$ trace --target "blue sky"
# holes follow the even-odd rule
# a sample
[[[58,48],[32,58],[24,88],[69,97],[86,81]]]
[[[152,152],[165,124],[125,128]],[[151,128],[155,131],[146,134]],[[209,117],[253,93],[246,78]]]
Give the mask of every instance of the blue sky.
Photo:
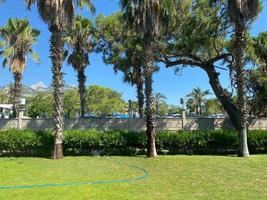
[[[49,43],[48,43],[50,35],[46,25],[41,20],[35,7],[30,12],[25,8],[24,1],[13,0],[9,0],[0,6],[0,26],[3,26],[9,17],[29,18],[31,25],[41,31],[41,33],[38,44],[35,46],[35,50],[39,53],[41,60],[41,65],[36,64],[29,60],[23,79],[23,84],[27,85],[31,85],[39,81],[43,81],[48,87],[51,83],[51,64],[49,56]],[[175,75],[174,69],[166,69],[162,66],[159,72],[154,75],[154,92],[160,92],[166,96],[168,104],[179,105],[179,97],[183,97],[191,91],[195,87],[200,87],[204,90],[211,89],[208,82],[208,79],[205,73],[199,69],[185,68],[180,75]],[[111,65],[106,65],[103,63],[101,54],[92,54],[90,57],[91,65],[86,69],[87,81],[87,85],[95,84],[109,87],[122,93],[124,100],[135,99],[136,93],[135,88],[122,82],[122,74],[115,75]],[[92,18],[100,14],[108,15],[119,10],[118,0],[92,0],[95,6],[97,11],[93,17],[89,12],[82,12],[85,16]],[[256,22],[254,23],[251,31],[252,35],[256,35],[260,32],[267,31],[267,1],[264,0],[264,9]],[[67,84],[72,85],[77,85],[77,79],[74,70],[66,64],[64,64],[63,70],[65,74],[64,78]],[[4,69],[0,66],[0,86],[6,85],[12,82],[13,79],[11,74],[8,69]],[[221,79],[225,87],[229,87],[228,73],[221,71]]]

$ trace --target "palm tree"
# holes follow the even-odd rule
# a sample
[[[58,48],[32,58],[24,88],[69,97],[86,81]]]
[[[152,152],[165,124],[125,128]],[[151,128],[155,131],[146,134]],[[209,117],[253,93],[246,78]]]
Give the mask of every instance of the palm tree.
[[[143,84],[144,84],[142,68],[142,61],[141,57],[138,53],[131,49],[130,49],[126,51],[126,55],[125,58],[114,64],[114,70],[116,74],[118,70],[122,72],[123,74],[123,82],[128,83],[132,86],[136,85],[138,104],[138,110],[140,117],[141,118],[142,118],[144,113],[143,109],[144,105],[144,101]]]
[[[3,49],[4,50],[0,52],[0,56],[4,57],[3,64],[4,68],[7,64],[10,70],[13,74],[14,80],[14,84],[12,93],[13,95],[12,100],[13,98],[13,117],[18,119],[19,112],[19,108],[21,96],[21,87],[22,73],[24,72],[27,62],[27,57],[29,54],[34,61],[39,62],[39,57],[37,53],[33,50],[32,46],[37,43],[38,37],[40,33],[38,30],[31,27],[27,19],[9,19],[7,23],[4,27],[0,28],[0,36],[2,39],[0,42]]]
[[[77,71],[78,75],[77,74],[79,86],[80,104],[81,118],[84,118],[85,110],[85,81],[86,83],[85,69],[90,62],[89,61],[89,53],[92,52],[94,44],[93,39],[93,25],[90,21],[86,19],[81,16],[77,16],[75,20],[75,27],[69,31],[67,33],[66,41],[71,50],[71,51],[67,59],[68,63],[72,65],[75,70]]]
[[[259,14],[260,6],[260,0],[228,0],[228,12],[230,19],[234,24],[234,49],[233,51],[235,59],[236,82],[237,88],[238,106],[238,110],[240,117],[239,143],[239,156],[244,157],[248,157],[249,153],[247,141],[247,111],[246,88],[246,74],[244,69],[246,62],[246,50],[247,46],[246,39],[246,33],[248,30],[250,24],[253,20]]]
[[[154,99],[155,97],[155,104],[156,114],[159,115],[160,110],[160,106],[163,101],[167,99],[166,96],[160,93],[156,93]]]
[[[63,125],[64,127],[63,118],[63,107],[62,103],[63,89],[63,82],[62,63],[64,59],[64,44],[63,33],[64,27],[71,28],[73,24],[75,12],[75,5],[82,8],[86,5],[93,13],[95,9],[90,0],[26,0],[29,8],[32,4],[36,4],[40,15],[44,22],[48,24],[49,30],[51,32],[50,43],[50,57],[52,62],[53,84],[54,92],[53,90],[54,102],[54,115],[55,137],[55,145],[53,159],[59,159],[63,158]]]
[[[191,109],[193,108],[196,112],[196,114],[201,115],[202,115],[203,111],[202,108],[203,102],[204,104],[206,100],[205,97],[210,94],[212,94],[208,91],[210,90],[203,91],[198,87],[196,88],[194,88],[191,93],[186,96],[190,98],[187,102],[187,104]]]
[[[123,11],[123,15],[126,20],[128,25],[135,28],[136,32],[140,34],[143,40],[143,47],[145,51],[144,56],[144,71],[145,85],[146,107],[146,123],[147,131],[146,129],[147,139],[147,157],[153,157],[157,156],[155,141],[156,134],[154,121],[155,117],[153,99],[153,91],[152,87],[153,79],[153,74],[155,70],[154,61],[153,42],[154,44],[155,40],[159,35],[161,26],[166,24],[165,22],[169,22],[170,11],[174,8],[172,0],[167,0],[163,1],[157,0],[122,0],[120,1]]]

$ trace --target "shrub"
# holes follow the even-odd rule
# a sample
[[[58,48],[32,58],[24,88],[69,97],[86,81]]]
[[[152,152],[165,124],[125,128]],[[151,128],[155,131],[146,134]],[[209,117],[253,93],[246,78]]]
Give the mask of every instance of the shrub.
[[[86,130],[67,130],[64,134],[64,155],[129,155],[144,154],[146,145],[146,135],[143,133],[137,133],[117,130],[115,131],[101,131],[93,129]],[[221,154],[236,153],[238,145],[238,135],[235,131],[215,130],[210,131],[188,131],[166,132],[161,132],[157,134],[156,142],[158,153],[179,154]],[[54,141],[52,132],[46,131],[40,131],[36,132],[29,130],[9,130],[0,132],[0,155],[5,155],[16,156],[20,155],[33,156],[50,156],[52,153]],[[248,137],[249,148],[251,153],[267,153],[267,131],[257,130],[249,132]]]
[[[252,154],[253,153],[266,153],[267,149],[267,131],[259,130],[253,130],[249,132],[248,137],[248,142],[249,148]]]
[[[36,132],[29,130],[20,130],[20,131],[13,129],[9,129],[11,130],[1,131],[0,134],[0,154],[4,154],[13,156],[24,155],[37,155],[42,156],[51,155],[51,154],[53,147],[53,140],[54,142],[53,136],[51,132],[47,132],[41,131]]]

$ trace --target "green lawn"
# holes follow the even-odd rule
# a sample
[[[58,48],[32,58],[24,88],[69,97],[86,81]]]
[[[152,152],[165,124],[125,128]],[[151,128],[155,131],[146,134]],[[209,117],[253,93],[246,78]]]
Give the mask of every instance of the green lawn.
[[[221,199],[230,200],[249,200],[267,200],[267,155],[259,155],[246,159],[233,157],[205,156],[161,156],[155,159],[147,159],[143,157],[67,157],[59,161],[54,161],[49,159],[35,158],[0,158],[0,186],[69,183],[116,180],[126,179],[128,180],[144,176],[144,171],[128,165],[134,165],[146,169],[149,174],[145,179],[127,183],[96,184],[60,187],[36,188],[24,189],[0,190],[0,199],[3,200],[31,200],[53,199],[72,200],[87,199],[98,200],[104,199],[111,200],[125,200],[129,199],[138,200],[151,200],[178,199],[185,200],[190,199],[217,200]]]

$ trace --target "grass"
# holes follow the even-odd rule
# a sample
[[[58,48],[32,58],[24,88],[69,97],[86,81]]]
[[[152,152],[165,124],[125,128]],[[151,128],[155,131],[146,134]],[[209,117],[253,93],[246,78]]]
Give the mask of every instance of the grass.
[[[62,160],[56,161],[40,158],[0,158],[0,186],[17,185],[25,185],[55,183],[110,180],[115,179],[128,179],[144,175],[142,171],[130,167],[124,164],[135,165],[144,168],[149,172],[149,176],[143,180],[130,183],[116,183],[101,185],[88,185],[57,187],[4,190],[0,190],[0,200],[32,200],[30,199],[46,200],[55,199],[74,200],[100,200],[104,199],[111,200],[170,200],[174,199],[189,200],[216,200],[249,200],[253,199],[262,200],[267,200],[267,155],[257,155],[247,159],[234,157],[212,156],[161,156],[155,159],[148,159],[140,157],[67,157]]]

